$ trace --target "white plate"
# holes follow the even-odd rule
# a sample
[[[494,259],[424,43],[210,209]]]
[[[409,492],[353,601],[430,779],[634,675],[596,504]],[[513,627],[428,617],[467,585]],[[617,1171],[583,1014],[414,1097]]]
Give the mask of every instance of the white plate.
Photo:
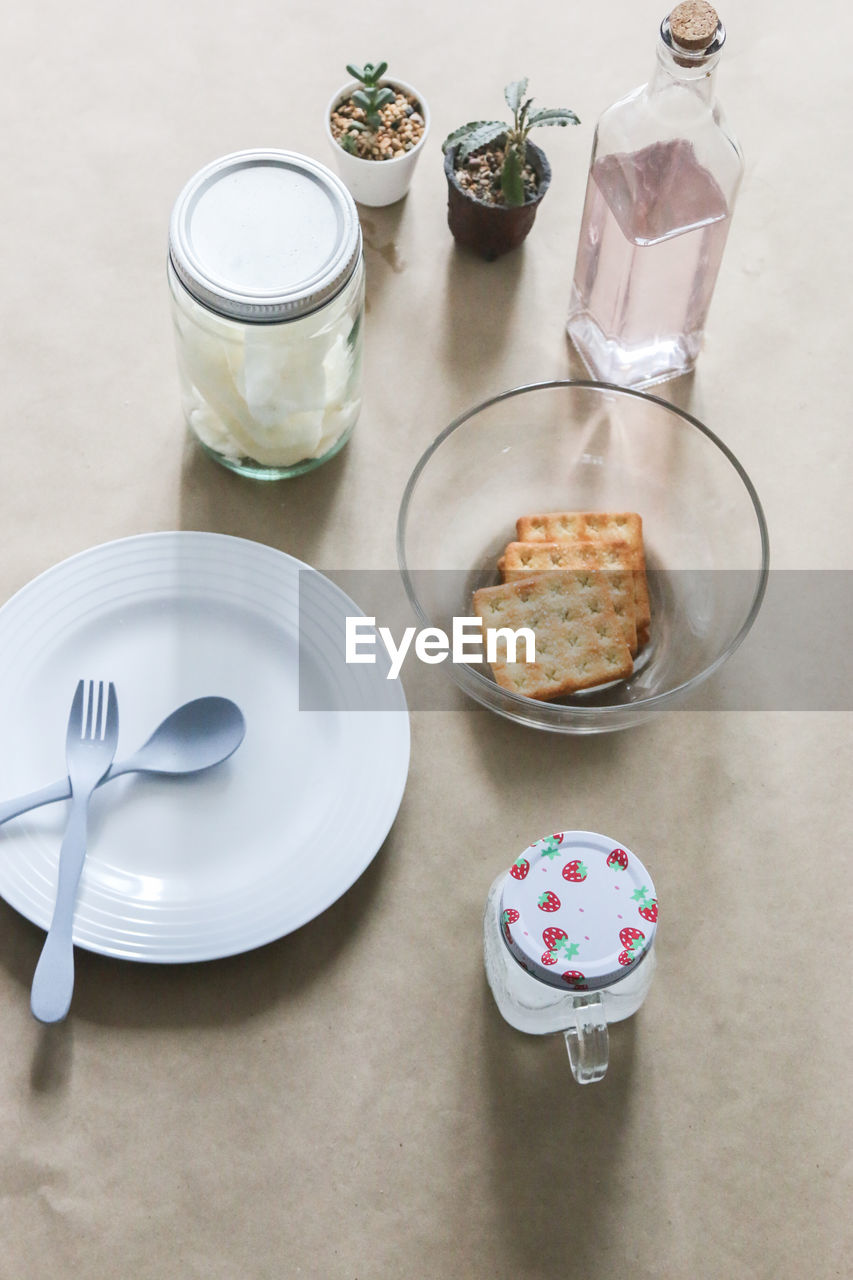
[[[311,677],[314,687],[337,678],[322,651],[342,613],[362,614],[329,580],[279,551],[241,539],[201,532],[170,532],[137,536],[96,547],[55,566],[26,586],[0,610],[0,796],[12,797],[65,776],[64,743],[69,707],[78,678],[114,680],[121,718],[117,760],[133,752],[167,714],[184,701],[209,694],[230,697],[242,708],[247,727],[245,740],[230,760],[203,774],[172,779],[131,774],[101,788],[91,800],[89,844],[75,914],[74,942],[87,949],[132,960],[175,963],[211,959],[248,950],[285,935],[318,915],[348,889],[377,853],[394,819],[403,795],[409,760],[409,718],[400,682],[385,680],[381,666],[354,667],[355,683],[339,696],[336,711],[299,710],[300,627],[308,616],[314,642]],[[67,804],[58,802],[0,826],[0,896],[43,929],[49,925]],[[300,579],[312,589],[299,600]]]

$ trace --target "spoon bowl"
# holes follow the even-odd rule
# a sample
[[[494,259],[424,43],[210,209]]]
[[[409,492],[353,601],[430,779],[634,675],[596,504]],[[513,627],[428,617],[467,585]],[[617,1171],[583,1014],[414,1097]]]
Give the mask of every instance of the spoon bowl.
[[[231,756],[241,743],[245,734],[245,720],[238,706],[230,700],[222,697],[209,696],[196,699],[181,706],[163,720],[146,741],[132,756],[112,767],[108,779],[130,772],[164,773],[172,775],[197,772],[222,762]]]

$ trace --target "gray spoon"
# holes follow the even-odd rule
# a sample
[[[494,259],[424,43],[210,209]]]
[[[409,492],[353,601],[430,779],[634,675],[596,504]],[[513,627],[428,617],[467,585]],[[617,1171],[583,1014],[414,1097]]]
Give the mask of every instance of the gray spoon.
[[[225,698],[212,696],[197,699],[183,705],[162,721],[143,745],[127,759],[111,766],[99,785],[130,772],[157,773],[176,775],[192,773],[208,768],[227,759],[242,742],[245,732],[245,722],[242,713],[235,703]],[[0,803],[0,824],[31,809],[69,797],[72,793],[68,777],[37,791]]]

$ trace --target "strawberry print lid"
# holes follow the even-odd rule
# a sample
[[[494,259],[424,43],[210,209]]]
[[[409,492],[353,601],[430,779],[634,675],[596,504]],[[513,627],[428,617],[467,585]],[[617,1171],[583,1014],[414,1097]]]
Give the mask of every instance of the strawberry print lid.
[[[636,968],[652,945],[656,930],[658,906],[653,883],[646,868],[635,855],[606,836],[584,831],[568,831],[545,837],[527,848],[509,870],[502,885],[500,908],[501,935],[513,956],[529,973],[550,986],[578,991],[597,990],[614,984]]]

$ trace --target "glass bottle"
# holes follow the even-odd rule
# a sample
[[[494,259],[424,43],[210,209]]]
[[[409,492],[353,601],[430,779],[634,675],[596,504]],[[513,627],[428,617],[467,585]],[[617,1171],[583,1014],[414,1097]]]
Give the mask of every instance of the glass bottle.
[[[630,387],[650,385],[692,370],[701,348],[705,323],[743,170],[742,152],[728,129],[714,94],[714,75],[726,34],[714,9],[703,0],[685,0],[661,24],[656,70],[651,81],[608,108],[599,120],[594,139],[567,326],[568,332],[593,378]]]
[[[296,153],[276,150],[250,150],[229,155],[208,165],[192,178],[176,201],[170,224],[168,272],[184,417],[206,452],[227,468],[257,479],[280,479],[309,471],[340,451],[353,430],[361,405],[364,280],[361,232],[355,204],[343,183],[322,164]]]
[[[601,1080],[608,1067],[608,1025],[632,1016],[645,1000],[654,974],[658,905],[651,877],[637,856],[602,834],[584,831],[563,831],[536,841],[491,885],[484,914],[484,960],[487,978],[500,1014],[515,1029],[534,1035],[563,1034],[574,1079],[583,1084]]]

